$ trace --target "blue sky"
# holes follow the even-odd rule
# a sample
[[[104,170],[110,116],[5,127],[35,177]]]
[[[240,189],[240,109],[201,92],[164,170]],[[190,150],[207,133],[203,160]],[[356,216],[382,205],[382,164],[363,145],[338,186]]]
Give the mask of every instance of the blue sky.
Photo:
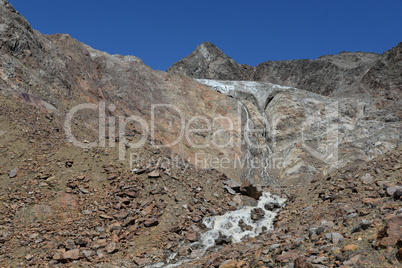
[[[129,0],[99,1],[81,0],[58,1],[52,0],[8,0],[28,20],[35,29],[45,34],[66,33],[94,48],[114,54],[134,55],[140,58],[148,65],[155,69],[166,70],[170,65],[191,53],[203,40],[216,44],[220,49],[239,63],[246,63],[254,66],[268,60],[284,60],[308,58],[313,59],[325,54],[336,54],[342,51],[361,51],[382,53],[402,42],[402,0],[366,1],[348,0],[327,1],[319,0],[240,0],[170,0],[151,0],[145,1]]]

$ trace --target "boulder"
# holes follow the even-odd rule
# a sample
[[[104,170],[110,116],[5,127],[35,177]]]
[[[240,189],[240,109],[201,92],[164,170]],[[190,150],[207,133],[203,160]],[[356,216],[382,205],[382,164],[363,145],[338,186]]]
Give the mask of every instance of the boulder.
[[[147,219],[144,223],[145,227],[150,227],[157,226],[159,224],[159,220],[155,218],[149,218],[151,219]]]
[[[384,247],[393,246],[397,244],[398,242],[402,242],[402,216],[398,216],[391,218],[383,229],[378,233],[377,240],[377,246]]]
[[[11,178],[15,178],[17,175],[19,170],[17,167],[15,168],[9,172],[9,177]]]
[[[160,173],[156,170],[153,171],[149,173],[148,172],[148,177],[151,178],[156,178],[160,177]]]
[[[255,199],[259,199],[262,195],[263,191],[257,187],[250,183],[250,181],[246,179],[242,184],[240,188],[240,192],[245,195],[249,196]]]
[[[62,258],[64,261],[73,260],[78,260],[80,257],[80,253],[79,249],[73,249],[68,251],[67,250],[64,254],[63,252]]]
[[[257,221],[261,219],[265,216],[265,213],[263,209],[261,208],[255,208],[251,210],[251,215],[250,215],[252,220]]]
[[[294,260],[294,268],[313,268],[313,265],[310,263],[306,261],[308,260],[304,257],[298,257],[298,258]]]

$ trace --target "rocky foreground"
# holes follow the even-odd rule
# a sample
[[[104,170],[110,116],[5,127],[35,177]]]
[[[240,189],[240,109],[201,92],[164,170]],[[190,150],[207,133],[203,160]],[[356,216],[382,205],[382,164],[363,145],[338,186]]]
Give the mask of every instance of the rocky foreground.
[[[118,259],[117,264],[129,267],[154,262],[163,261],[178,248],[179,243],[185,239],[196,240],[198,234],[203,228],[201,223],[202,217],[221,214],[230,209],[230,196],[222,185],[222,180],[227,180],[226,176],[213,170],[199,170],[171,152],[163,150],[151,150],[148,146],[136,151],[139,160],[131,171],[119,163],[116,152],[104,150],[85,150],[69,145],[65,138],[64,133],[59,131],[62,127],[58,120],[42,113],[29,105],[16,105],[15,100],[1,97],[1,111],[0,120],[2,128],[0,144],[1,162],[1,247],[0,261],[5,267],[67,265],[86,265],[90,267],[99,263],[106,264]]]
[[[399,267],[401,258],[401,193],[401,157],[402,151],[400,147],[374,160],[348,166],[325,176],[316,176],[302,188],[289,187],[263,189],[287,197],[286,207],[281,210],[275,222],[275,229],[237,244],[223,241],[219,245],[208,250],[205,256],[191,261],[192,249],[189,245],[199,239],[200,234],[207,231],[201,221],[204,217],[221,214],[255,202],[251,194],[228,192],[226,175],[213,170],[201,170],[185,162],[174,167],[168,160],[176,155],[164,150],[153,151],[146,147],[138,152],[145,160],[160,155],[166,162],[139,162],[134,170],[128,170],[119,165],[115,154],[104,150],[88,150],[84,152],[66,143],[58,121],[41,113],[29,105],[16,105],[14,100],[1,97],[1,111],[2,137],[0,144],[2,159],[0,174],[2,181],[1,188],[1,262],[4,267],[37,266],[74,267],[131,267],[165,263],[171,254],[176,253],[173,263],[188,259],[181,267],[293,267],[357,267]],[[24,121],[16,120],[23,117]],[[19,144],[13,147],[9,144]]]
[[[288,189],[290,198],[285,209],[281,211],[275,223],[275,229],[264,235],[238,244],[226,246],[194,263],[183,265],[183,267],[224,267],[293,267],[297,268],[312,267],[401,267],[402,257],[401,241],[402,237],[402,210],[401,161],[402,147],[367,163],[348,166],[344,169],[333,172],[327,176],[313,178],[303,190]]]

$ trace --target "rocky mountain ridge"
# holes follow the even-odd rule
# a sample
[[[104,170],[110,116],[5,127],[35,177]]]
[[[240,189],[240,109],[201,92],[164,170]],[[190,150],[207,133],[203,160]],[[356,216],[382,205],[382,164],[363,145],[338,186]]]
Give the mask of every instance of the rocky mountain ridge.
[[[300,60],[278,61],[267,61],[260,64],[255,67],[244,64],[238,64],[210,42],[205,42],[200,45],[188,56],[177,62],[167,69],[167,73],[182,73],[194,78],[203,79],[270,82],[276,84],[298,88],[324,95],[342,96],[345,92],[352,94],[364,92],[364,94],[375,94],[375,90],[394,91],[399,91],[401,86],[400,76],[402,43],[382,54],[362,52],[342,52],[337,55],[330,55],[322,56],[315,60],[304,59]],[[385,76],[389,79],[377,79]],[[377,83],[371,82],[376,77]]]

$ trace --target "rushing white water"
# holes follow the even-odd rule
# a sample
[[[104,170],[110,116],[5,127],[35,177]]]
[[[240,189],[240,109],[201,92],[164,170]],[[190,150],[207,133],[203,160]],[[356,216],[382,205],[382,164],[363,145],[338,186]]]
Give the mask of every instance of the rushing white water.
[[[203,256],[208,249],[212,248],[224,240],[227,243],[238,243],[248,237],[256,237],[262,233],[273,229],[273,220],[281,208],[285,206],[286,199],[264,192],[258,201],[257,206],[247,206],[235,211],[231,211],[219,216],[209,217],[203,219],[203,223],[209,230],[202,234],[199,241],[186,246],[193,249],[198,254],[191,254],[192,256],[175,263],[171,263],[176,258],[178,251],[183,244],[184,241],[180,243],[177,250],[168,257],[167,264],[160,263],[149,266],[146,268],[157,268],[162,267],[171,268],[176,267]],[[255,210],[259,210],[259,217],[255,215]]]
[[[216,241],[222,237],[226,237],[230,239],[233,244],[239,242],[246,237],[255,237],[265,231],[273,229],[273,220],[277,214],[277,211],[283,206],[286,199],[271,195],[270,193],[264,192],[260,198],[256,207],[247,206],[235,211],[230,211],[223,215],[219,216],[205,218],[203,221],[204,225],[210,230],[202,234],[200,241],[205,250],[216,245]],[[264,214],[260,219],[256,220],[252,219],[252,211],[259,208]],[[268,207],[273,204],[275,204],[277,208],[272,211]]]

